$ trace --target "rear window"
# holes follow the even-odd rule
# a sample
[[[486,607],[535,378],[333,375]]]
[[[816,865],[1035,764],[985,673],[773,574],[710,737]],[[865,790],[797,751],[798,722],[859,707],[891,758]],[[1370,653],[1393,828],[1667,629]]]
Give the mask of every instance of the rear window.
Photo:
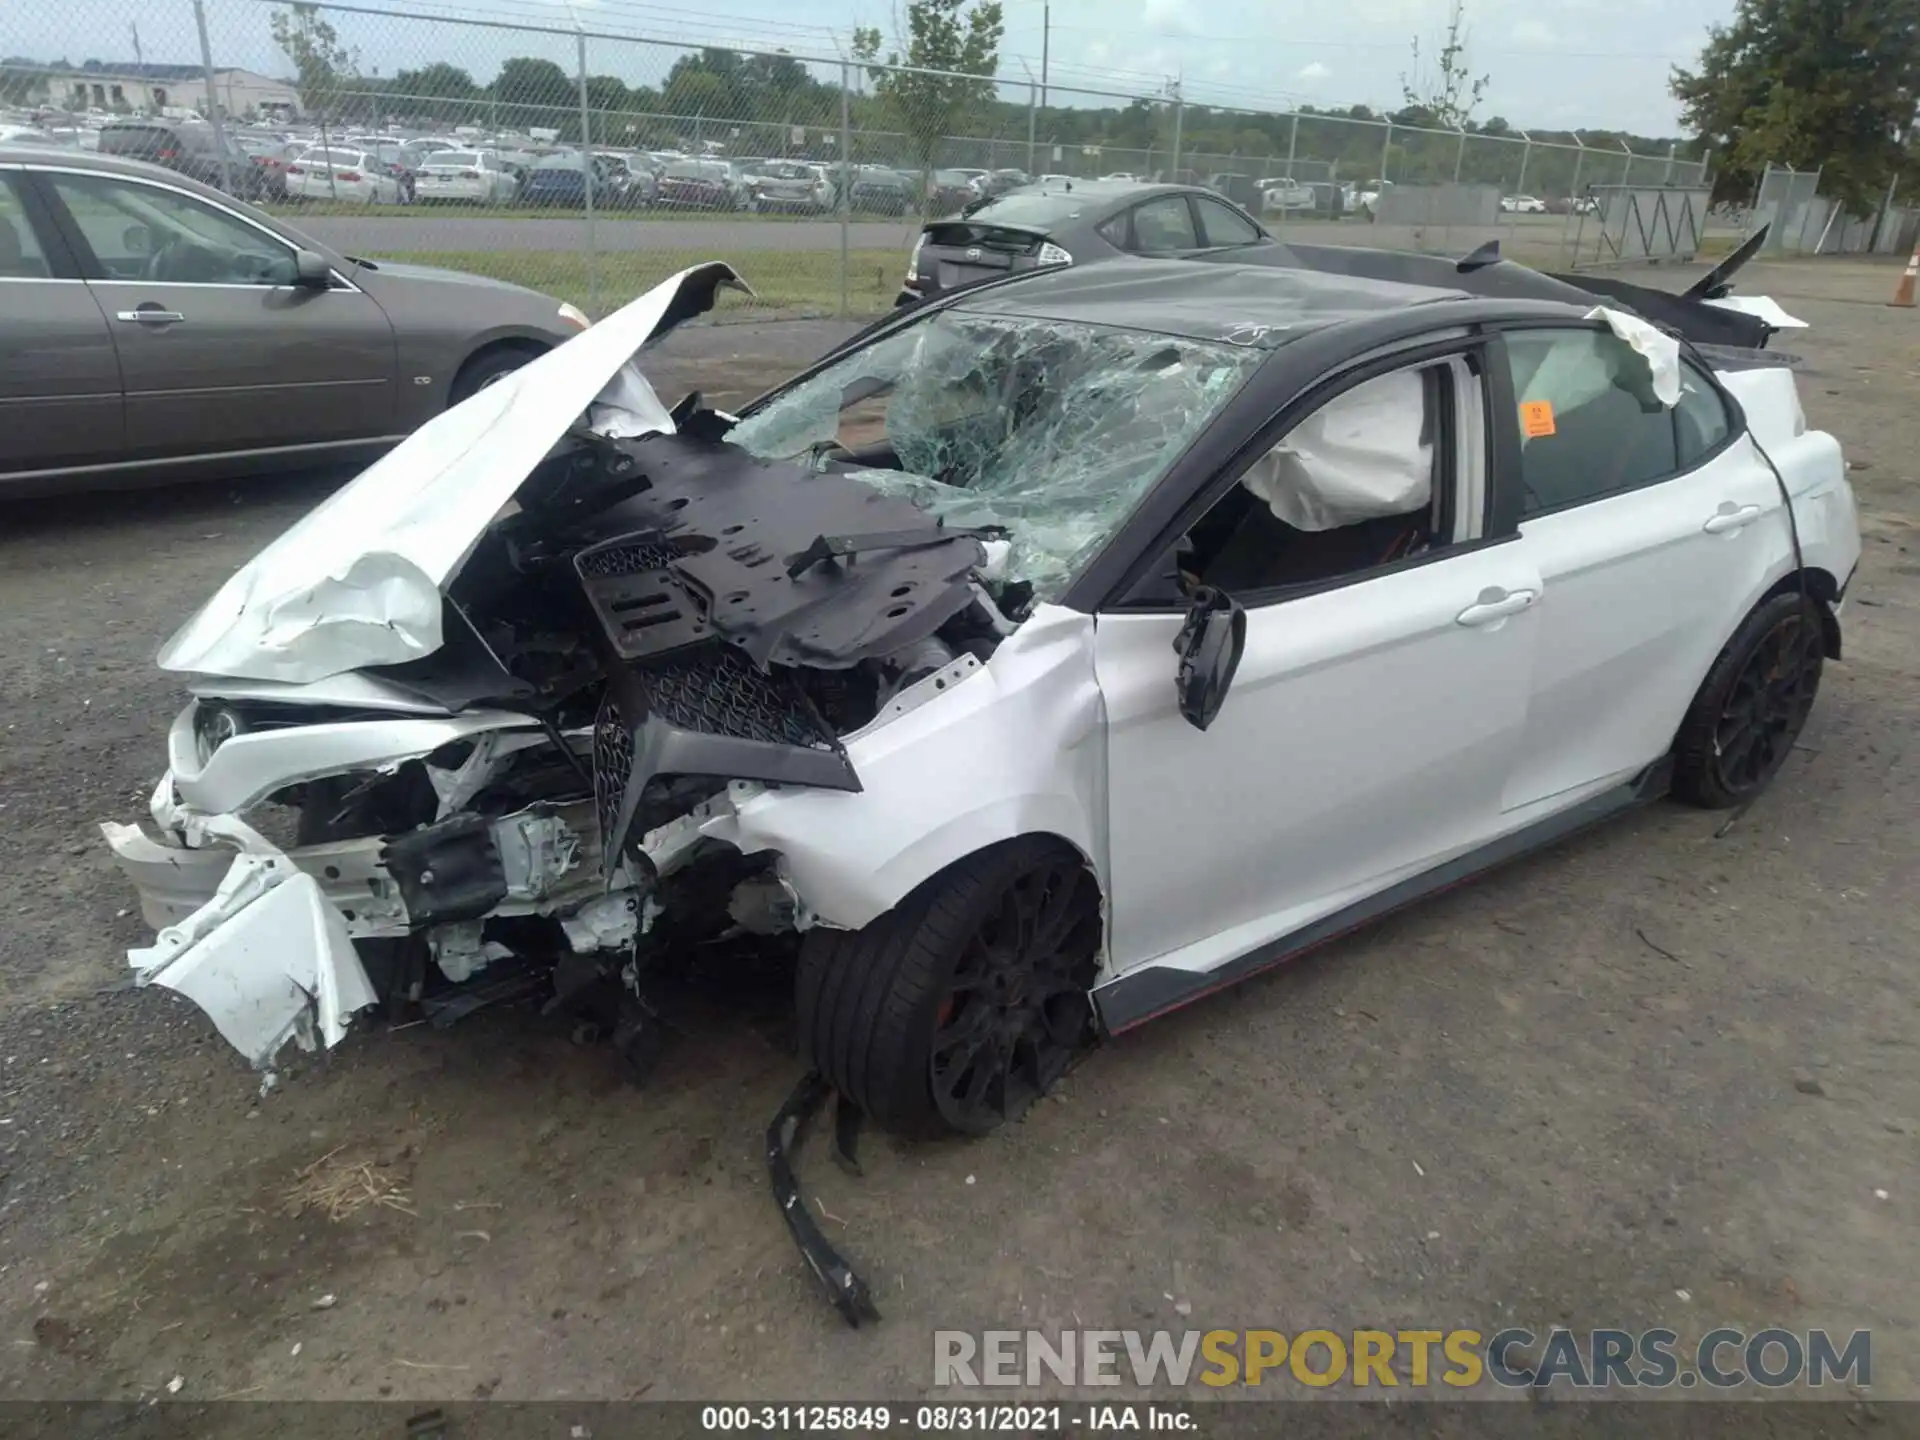
[[[432,154],[426,163],[439,166],[450,166],[473,167],[480,163],[480,157],[474,152],[445,151]]]
[[[1077,217],[1088,207],[1088,199],[1071,194],[1010,194],[999,198],[972,212],[969,218],[976,221],[1044,229]]]
[[[679,162],[669,166],[665,174],[670,178],[705,180],[723,180],[731,173],[726,165],[719,163]]]

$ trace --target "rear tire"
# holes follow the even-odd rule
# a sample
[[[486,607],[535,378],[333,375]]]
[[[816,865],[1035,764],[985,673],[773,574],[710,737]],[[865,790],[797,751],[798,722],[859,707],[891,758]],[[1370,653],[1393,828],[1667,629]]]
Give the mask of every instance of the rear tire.
[[[1721,651],[1689,709],[1675,740],[1674,796],[1701,808],[1730,808],[1751,801],[1767,787],[1789,755],[1815,700],[1824,662],[1824,634],[1818,603],[1793,592],[1774,596],[1755,607]]]
[[[1051,837],[1027,837],[983,850],[947,868],[859,932],[812,929],[803,941],[797,976],[797,1010],[803,1053],[816,1069],[886,1130],[909,1137],[985,1133],[1018,1116],[1056,1082],[1095,1033],[1089,993],[1097,968],[1102,925],[1099,888],[1076,850]]]

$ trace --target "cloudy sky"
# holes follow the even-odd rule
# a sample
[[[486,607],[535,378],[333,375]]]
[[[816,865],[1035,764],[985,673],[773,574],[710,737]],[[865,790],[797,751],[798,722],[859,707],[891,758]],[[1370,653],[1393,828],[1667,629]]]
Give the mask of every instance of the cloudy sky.
[[[1252,0],[1052,0],[1050,68],[1059,103],[1072,103],[1065,87],[1148,92],[1178,74],[1190,97],[1277,109],[1292,103],[1398,105],[1415,35],[1425,56],[1438,52],[1449,0],[1350,0],[1320,5]],[[1517,126],[1618,128],[1649,135],[1677,133],[1676,110],[1665,86],[1671,64],[1695,57],[1710,25],[1730,17],[1731,0],[1466,0],[1474,71],[1491,77],[1478,117],[1501,115]],[[858,23],[894,31],[895,0],[629,0],[350,0],[357,5],[439,18],[473,15],[564,25],[690,41],[764,45],[829,56]],[[197,59],[189,0],[0,0],[0,52],[43,58],[128,58],[130,21],[138,21],[147,60]],[[366,15],[340,15],[337,27],[381,73],[443,57],[464,65],[482,79],[509,53],[544,53],[571,62],[570,45],[526,36]],[[286,68],[266,35],[267,6],[259,0],[206,0],[217,61],[280,72]],[[1002,77],[1018,82],[1039,69],[1043,26],[1042,0],[1006,0]],[[627,63],[602,66],[633,82],[659,81],[673,53],[611,46]]]

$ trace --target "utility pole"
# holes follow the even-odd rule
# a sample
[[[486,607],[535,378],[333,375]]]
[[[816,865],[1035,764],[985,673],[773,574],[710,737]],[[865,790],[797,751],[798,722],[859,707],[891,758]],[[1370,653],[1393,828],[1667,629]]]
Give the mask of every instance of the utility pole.
[[[1040,108],[1044,108],[1047,103],[1047,89],[1050,42],[1050,0],[1043,4],[1043,41],[1039,99]]]
[[[229,194],[236,194],[232,157],[228,149],[215,78],[203,0],[193,0],[193,10],[196,24],[211,127],[216,148],[220,156],[223,187]]]

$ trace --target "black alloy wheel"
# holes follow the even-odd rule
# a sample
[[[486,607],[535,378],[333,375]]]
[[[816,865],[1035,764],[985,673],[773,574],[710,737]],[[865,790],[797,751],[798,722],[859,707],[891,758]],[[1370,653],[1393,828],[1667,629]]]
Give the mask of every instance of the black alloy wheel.
[[[965,943],[937,1013],[929,1076],[936,1108],[950,1126],[965,1133],[983,1133],[1018,1115],[1059,1080],[1087,1039],[1092,1020],[1088,991],[1093,979],[1100,934],[1098,889],[1077,856],[1054,855],[1014,878]]]

